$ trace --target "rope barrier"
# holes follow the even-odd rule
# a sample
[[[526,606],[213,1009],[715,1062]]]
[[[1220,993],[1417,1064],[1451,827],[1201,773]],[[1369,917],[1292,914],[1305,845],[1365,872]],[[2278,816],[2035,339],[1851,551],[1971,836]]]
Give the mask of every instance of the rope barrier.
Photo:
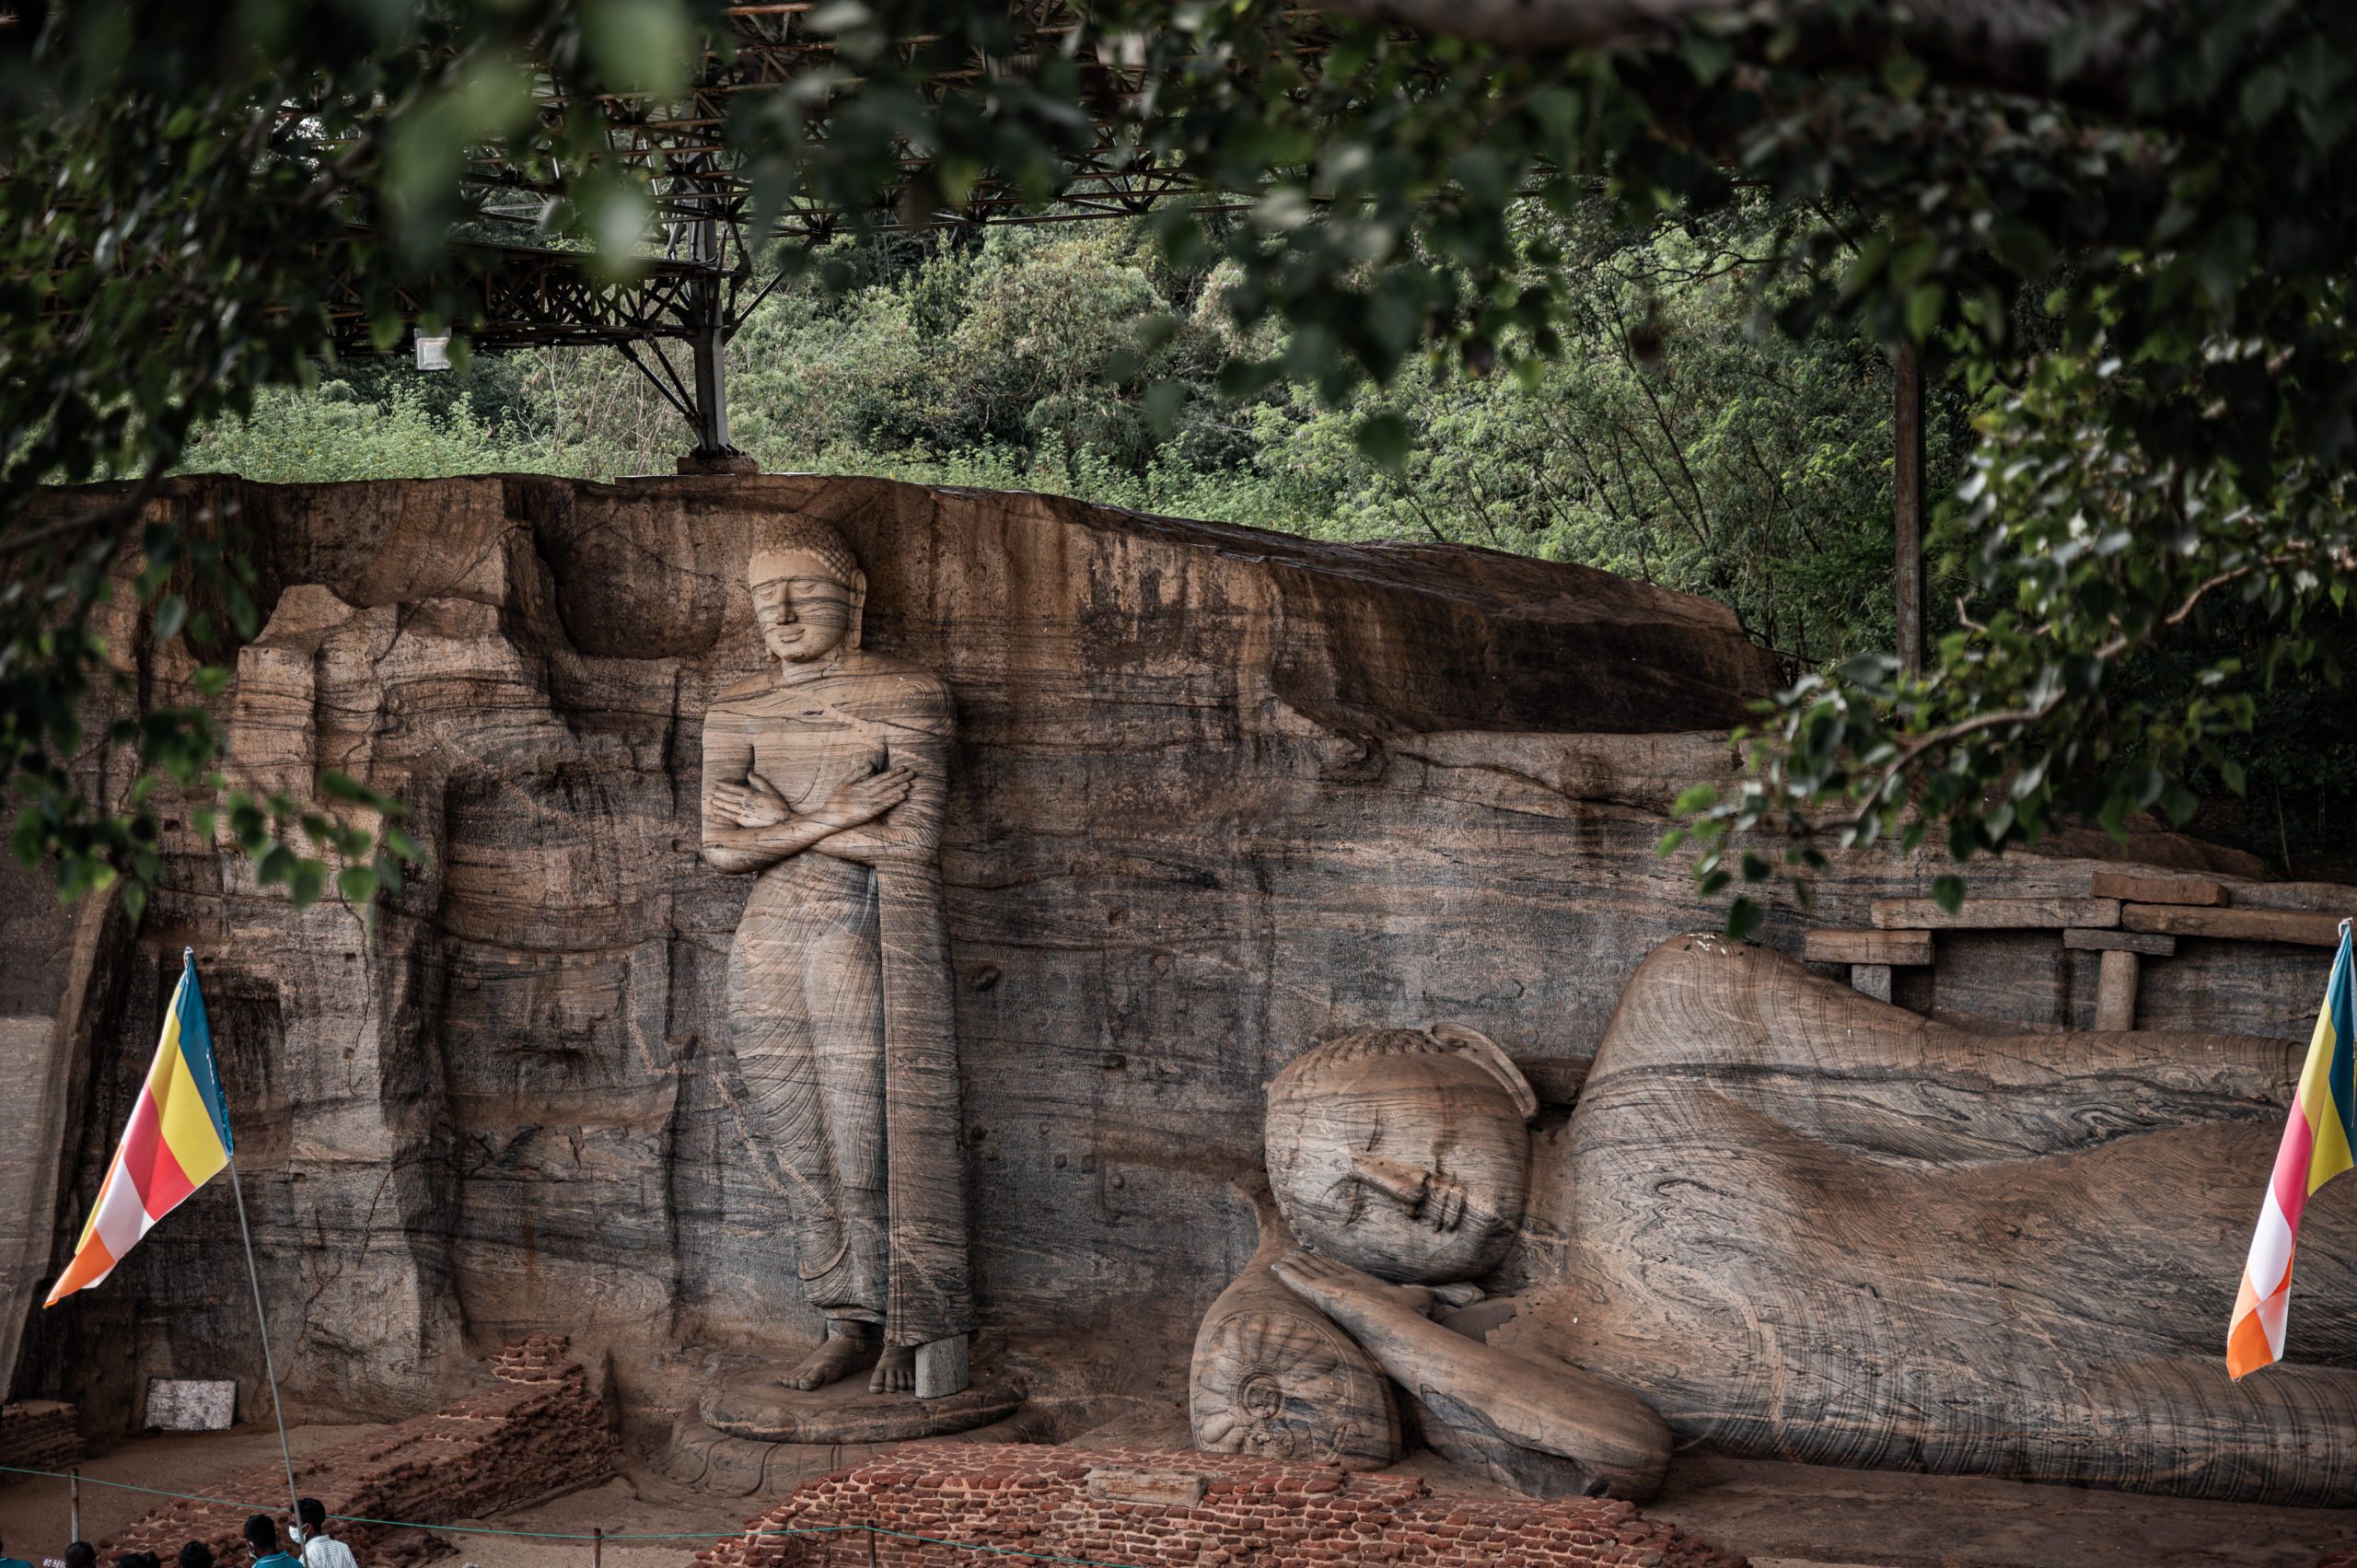
[[[355,1516],[328,1515],[331,1521],[467,1535],[488,1535],[528,1539],[586,1542],[711,1540],[748,1538],[783,1538],[864,1532],[871,1538],[880,1537],[1079,1568],[1139,1568],[1134,1564],[1110,1562],[912,1534],[872,1525],[842,1524],[792,1528],[746,1527],[716,1532],[610,1533],[583,1534],[527,1530],[476,1525],[435,1524]],[[193,1501],[268,1515],[271,1505],[165,1490],[88,1476],[0,1464],[0,1472],[87,1483],[176,1500]]]
[[[865,1526],[829,1526],[790,1530],[749,1530],[742,1528],[717,1532],[685,1532],[593,1535],[516,1529],[485,1526],[438,1524],[354,1516],[329,1515],[330,1520],[390,1527],[444,1531],[456,1534],[490,1535],[587,1542],[597,1539],[611,1541],[729,1539],[749,1534],[789,1536],[863,1529]],[[171,1491],[84,1475],[77,1478],[85,1484],[104,1486],[145,1494],[243,1509],[250,1513],[273,1513],[273,1505]],[[64,1473],[0,1464],[0,1472],[62,1480],[76,1479]]]

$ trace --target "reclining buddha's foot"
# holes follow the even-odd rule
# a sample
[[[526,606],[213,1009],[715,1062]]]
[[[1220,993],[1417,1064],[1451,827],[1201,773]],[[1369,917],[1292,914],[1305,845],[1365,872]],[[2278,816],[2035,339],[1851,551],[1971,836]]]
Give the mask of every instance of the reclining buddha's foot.
[[[914,1346],[892,1346],[885,1348],[870,1377],[868,1388],[871,1393],[912,1393],[915,1386]]]
[[[819,1346],[779,1380],[782,1387],[801,1391],[814,1390],[850,1376],[877,1358],[882,1335],[878,1327],[855,1321],[830,1319],[826,1337]]]

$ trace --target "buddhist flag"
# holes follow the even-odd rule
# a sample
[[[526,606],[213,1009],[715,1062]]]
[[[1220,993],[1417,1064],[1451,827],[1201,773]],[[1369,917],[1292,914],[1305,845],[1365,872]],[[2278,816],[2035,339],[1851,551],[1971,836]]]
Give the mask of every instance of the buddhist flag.
[[[233,1144],[214,1061],[211,1035],[191,950],[185,950],[184,968],[162,1028],[157,1053],[74,1256],[44,1306],[101,1282],[146,1231],[227,1164]]]
[[[2352,1142],[2357,1142],[2357,1094],[2352,1094],[2352,1065],[2357,1065],[2357,974],[2353,974],[2350,922],[2341,923],[2340,947],[2266,1193],[2230,1325],[2226,1359],[2230,1375],[2236,1379],[2282,1357],[2295,1237],[2306,1201],[2322,1184],[2352,1167]]]

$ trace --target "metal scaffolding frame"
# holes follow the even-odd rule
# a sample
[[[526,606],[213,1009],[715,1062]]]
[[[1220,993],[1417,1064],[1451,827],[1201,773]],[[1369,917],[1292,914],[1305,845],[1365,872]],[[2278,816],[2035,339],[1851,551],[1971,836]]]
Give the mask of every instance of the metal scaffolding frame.
[[[859,224],[869,232],[917,232],[1008,224],[1132,216],[1173,197],[1201,194],[1195,181],[1125,145],[1112,115],[1099,115],[1092,145],[1069,162],[1050,209],[999,179],[981,179],[956,203],[924,202],[926,157],[914,148],[903,151],[909,183],[875,210],[854,215],[804,195],[791,197],[764,234],[749,236],[754,197],[720,131],[735,99],[781,91],[834,58],[834,42],[807,26],[819,0],[728,6],[723,14],[726,39],[708,39],[686,94],[668,100],[624,93],[598,98],[607,157],[646,176],[662,227],[661,250],[628,281],[600,281],[582,254],[525,245],[470,245],[453,284],[472,318],[456,323],[479,349],[611,343],[690,424],[696,462],[727,461],[739,456],[728,438],[725,347],[778,279],[757,280],[751,261],[761,245],[780,238],[819,243]],[[490,156],[469,168],[463,192],[473,213],[493,228],[536,224],[561,187]],[[1010,0],[1023,41],[1016,60],[981,59],[932,78],[940,88],[1020,65],[1022,54],[1067,50],[1081,22],[1065,0]],[[355,291],[330,303],[337,349],[343,354],[387,353],[371,331],[371,316]],[[1100,75],[1098,101],[1118,104],[1142,90],[1140,72],[1083,52],[1083,69]],[[398,296],[398,310],[412,323],[428,312],[434,285]],[[692,370],[683,377],[656,345],[669,340],[688,345]],[[549,87],[538,107],[552,122],[574,107]],[[807,134],[825,134],[820,115]]]

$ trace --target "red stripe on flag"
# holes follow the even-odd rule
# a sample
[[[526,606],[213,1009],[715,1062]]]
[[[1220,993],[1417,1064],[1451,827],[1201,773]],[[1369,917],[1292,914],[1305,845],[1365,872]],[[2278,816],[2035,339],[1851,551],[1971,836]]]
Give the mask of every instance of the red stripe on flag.
[[[152,1217],[162,1211],[150,1196],[150,1174],[162,1145],[160,1112],[151,1091],[143,1086],[123,1137],[120,1157],[123,1171],[132,1180],[146,1213]]]
[[[194,1189],[162,1136],[160,1113],[152,1089],[144,1088],[123,1140],[122,1152],[123,1171],[132,1180],[149,1219],[158,1219],[189,1195]]]
[[[2315,1147],[2315,1128],[2300,1093],[2296,1091],[2270,1178],[2280,1209],[2289,1227],[2296,1234],[2309,1192],[2308,1180]]]

